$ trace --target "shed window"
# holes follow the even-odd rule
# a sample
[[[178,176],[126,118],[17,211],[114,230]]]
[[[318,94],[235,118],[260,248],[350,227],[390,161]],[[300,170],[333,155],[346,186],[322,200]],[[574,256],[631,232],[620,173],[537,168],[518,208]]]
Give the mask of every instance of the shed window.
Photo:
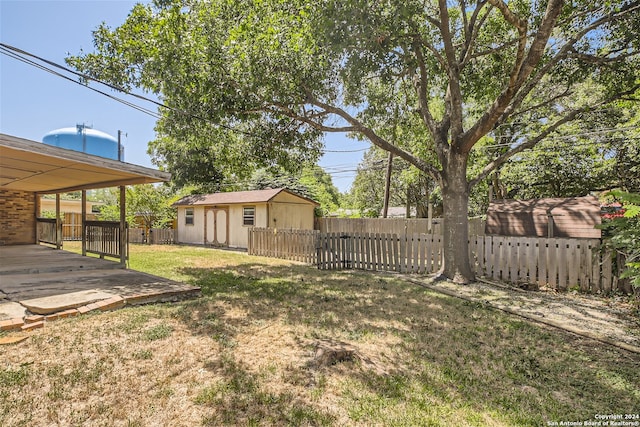
[[[247,226],[251,226],[255,225],[255,207],[244,207],[243,210],[243,225]]]
[[[185,225],[193,225],[194,223],[194,209],[192,208],[186,208],[185,211]]]

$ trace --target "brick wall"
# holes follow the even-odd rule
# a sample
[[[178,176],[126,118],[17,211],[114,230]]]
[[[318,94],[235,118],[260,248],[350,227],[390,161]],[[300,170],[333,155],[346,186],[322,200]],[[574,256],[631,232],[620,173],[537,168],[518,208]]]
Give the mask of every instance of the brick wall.
[[[35,202],[35,193],[12,190],[0,190],[0,245],[27,244],[34,244],[36,237]]]

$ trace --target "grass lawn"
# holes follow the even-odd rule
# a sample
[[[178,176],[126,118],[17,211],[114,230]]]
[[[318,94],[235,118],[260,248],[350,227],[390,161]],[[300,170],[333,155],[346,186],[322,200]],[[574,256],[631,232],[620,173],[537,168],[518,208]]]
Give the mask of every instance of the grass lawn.
[[[85,426],[346,425],[421,426],[547,426],[549,422],[596,421],[597,414],[638,414],[640,410],[640,356],[528,322],[491,309],[429,291],[390,275],[361,272],[329,272],[293,263],[232,252],[190,247],[131,245],[131,268],[201,286],[204,297],[191,301],[135,307],[52,322],[20,344],[0,347],[0,426],[80,425]],[[357,349],[357,359],[324,367],[314,363],[315,348],[322,339],[346,342]]]

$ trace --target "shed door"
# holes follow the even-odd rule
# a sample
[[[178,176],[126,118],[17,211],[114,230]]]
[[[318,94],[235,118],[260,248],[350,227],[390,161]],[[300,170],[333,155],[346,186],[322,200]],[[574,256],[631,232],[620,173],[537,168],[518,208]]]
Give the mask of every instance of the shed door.
[[[207,244],[212,244],[215,240],[215,218],[213,210],[208,210],[206,214],[205,229],[205,237],[206,235],[205,242]]]
[[[205,226],[205,244],[216,246],[228,246],[228,213],[226,208],[207,208]]]
[[[227,210],[221,209],[216,211],[216,241],[219,245],[228,246],[227,229],[228,224],[227,217]]]

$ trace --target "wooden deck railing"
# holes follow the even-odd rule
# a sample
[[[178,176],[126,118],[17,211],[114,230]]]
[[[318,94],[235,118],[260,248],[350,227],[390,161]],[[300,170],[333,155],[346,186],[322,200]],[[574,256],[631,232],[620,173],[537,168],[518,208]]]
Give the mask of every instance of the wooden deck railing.
[[[120,227],[119,221],[85,221],[86,233],[86,252],[97,254],[102,258],[106,256],[120,258],[124,250],[126,256],[126,245],[121,248]],[[128,240],[124,239],[125,243]]]
[[[56,235],[56,219],[52,218],[36,218],[37,228],[37,238],[39,243],[44,243],[54,245],[58,245],[58,236],[60,236],[60,242],[62,237],[62,222],[59,222],[59,226],[58,235]]]

